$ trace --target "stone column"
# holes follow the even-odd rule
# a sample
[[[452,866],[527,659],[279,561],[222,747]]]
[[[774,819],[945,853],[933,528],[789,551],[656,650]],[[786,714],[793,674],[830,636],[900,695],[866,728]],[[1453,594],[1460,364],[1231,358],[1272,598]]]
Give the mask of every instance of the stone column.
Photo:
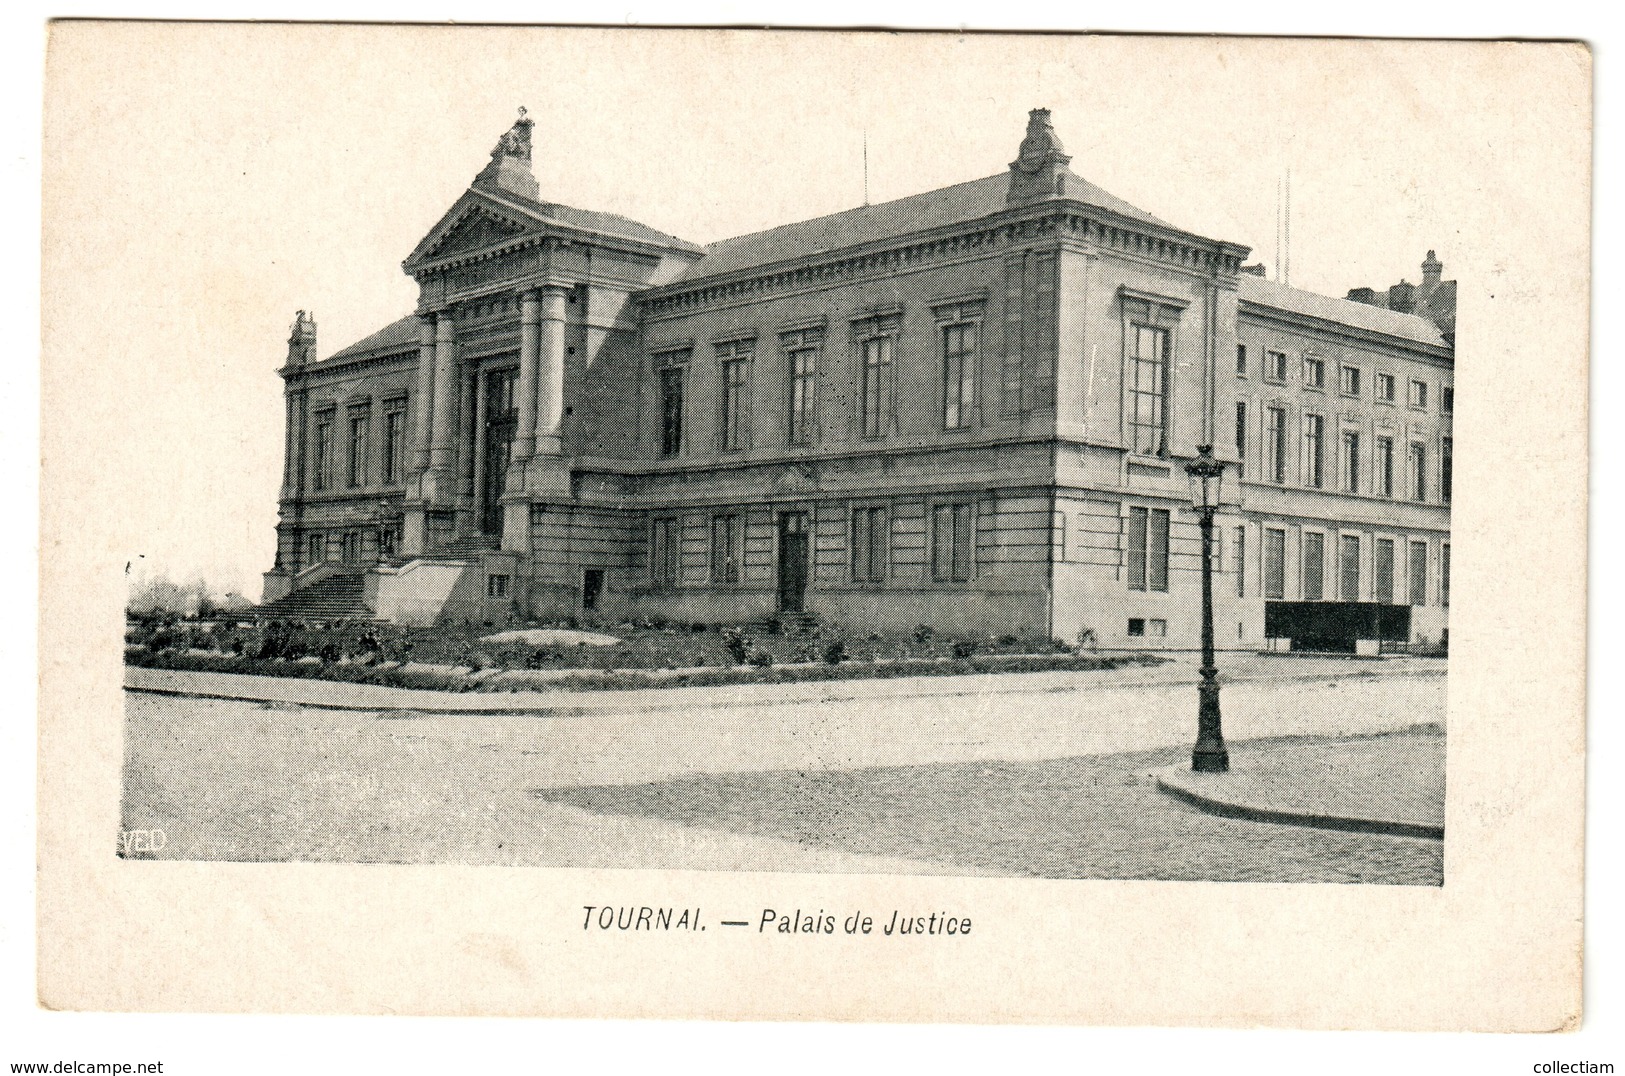
[[[536,290],[527,290],[521,297],[521,331],[520,364],[516,388],[518,404],[518,424],[513,447],[513,462],[521,464],[534,454],[537,419],[537,382],[540,336],[541,299]]]
[[[456,394],[456,349],[454,319],[449,310],[440,313],[436,320],[436,334],[434,354],[434,382],[429,467],[434,479],[430,499],[443,503],[453,491],[452,480],[455,452],[454,433]]]
[[[432,402],[433,392],[433,368],[435,349],[435,316],[430,314],[419,316],[419,346],[416,388],[412,401],[412,472],[421,472],[428,469],[430,458]]]
[[[475,386],[475,397],[473,443],[473,501],[475,517],[474,528],[477,532],[483,532],[485,525],[485,489],[487,401],[486,396],[486,379],[483,372],[477,366],[474,372]]]
[[[538,455],[558,455],[562,450],[562,424],[564,403],[566,298],[568,290],[564,285],[547,285],[542,288],[540,323],[539,369],[536,404],[535,433],[536,443],[535,448]]]

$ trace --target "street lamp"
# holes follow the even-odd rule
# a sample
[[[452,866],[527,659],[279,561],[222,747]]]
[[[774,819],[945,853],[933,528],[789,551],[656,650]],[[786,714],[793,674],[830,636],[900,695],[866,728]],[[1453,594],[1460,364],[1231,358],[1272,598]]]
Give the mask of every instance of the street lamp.
[[[1202,656],[1199,687],[1198,734],[1192,757],[1192,769],[1197,772],[1223,773],[1229,770],[1228,754],[1223,740],[1217,674],[1214,651],[1212,583],[1213,522],[1220,500],[1224,464],[1213,457],[1211,445],[1198,446],[1198,456],[1186,466],[1192,504],[1199,517],[1202,540]]]

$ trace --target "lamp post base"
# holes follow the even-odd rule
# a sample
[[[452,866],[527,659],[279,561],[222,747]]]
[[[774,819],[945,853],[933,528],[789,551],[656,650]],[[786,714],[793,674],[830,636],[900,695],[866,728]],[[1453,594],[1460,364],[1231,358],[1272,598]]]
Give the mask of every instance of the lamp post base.
[[[1199,748],[1193,751],[1192,760],[1192,771],[1202,773],[1224,773],[1229,771],[1229,764],[1227,751],[1222,746],[1215,750],[1205,751]]]
[[[1229,772],[1228,754],[1222,733],[1217,670],[1209,663],[1200,670],[1198,734],[1192,757],[1192,768],[1195,772],[1218,773]]]

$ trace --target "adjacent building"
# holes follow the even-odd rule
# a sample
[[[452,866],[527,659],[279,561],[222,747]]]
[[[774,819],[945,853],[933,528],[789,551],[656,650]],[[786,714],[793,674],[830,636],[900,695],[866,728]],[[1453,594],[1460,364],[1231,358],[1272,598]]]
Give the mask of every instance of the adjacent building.
[[[468,189],[403,263],[421,289],[416,312],[321,360],[310,315],[297,316],[284,368],[288,432],[277,553],[264,596],[275,610],[413,621],[585,615],[726,623],[790,612],[858,626],[1093,639],[1099,646],[1195,646],[1201,551],[1182,466],[1206,443],[1229,465],[1218,529],[1216,617],[1220,646],[1360,646],[1443,638],[1448,624],[1454,281],[1446,305],[1433,252],[1422,269],[1436,303],[1393,292],[1330,299],[1265,280],[1243,246],[1186,232],[1096,187],[1073,170],[1046,109],[1035,109],[1009,167],[981,180],[700,246],[621,217],[546,202],[531,171],[531,122],[522,115]]]

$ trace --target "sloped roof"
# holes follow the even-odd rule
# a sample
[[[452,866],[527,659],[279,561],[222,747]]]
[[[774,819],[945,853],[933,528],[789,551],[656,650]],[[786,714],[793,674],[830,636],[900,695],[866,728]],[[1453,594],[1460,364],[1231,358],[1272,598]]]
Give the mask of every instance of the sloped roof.
[[[599,211],[580,209],[562,204],[537,201],[508,191],[497,192],[498,199],[511,201],[540,216],[558,221],[563,224],[603,234],[612,235],[658,245],[697,252],[703,249],[699,245],[657,230],[625,216]],[[472,188],[488,194],[493,193],[480,188]]]
[[[679,279],[687,281],[790,260],[978,219],[1005,209],[1011,173],[1007,172],[883,203],[857,208],[708,244],[704,257],[686,270]],[[1066,194],[1056,199],[1082,202],[1149,225],[1180,230],[1068,171],[1064,174]]]
[[[1448,346],[1437,326],[1427,318],[1398,312],[1345,299],[1329,297],[1295,288],[1244,272],[1238,276],[1238,297],[1244,301],[1434,346]]]
[[[328,359],[339,359],[367,353],[391,350],[411,345],[415,346],[419,338],[416,315],[408,315],[331,355]]]

